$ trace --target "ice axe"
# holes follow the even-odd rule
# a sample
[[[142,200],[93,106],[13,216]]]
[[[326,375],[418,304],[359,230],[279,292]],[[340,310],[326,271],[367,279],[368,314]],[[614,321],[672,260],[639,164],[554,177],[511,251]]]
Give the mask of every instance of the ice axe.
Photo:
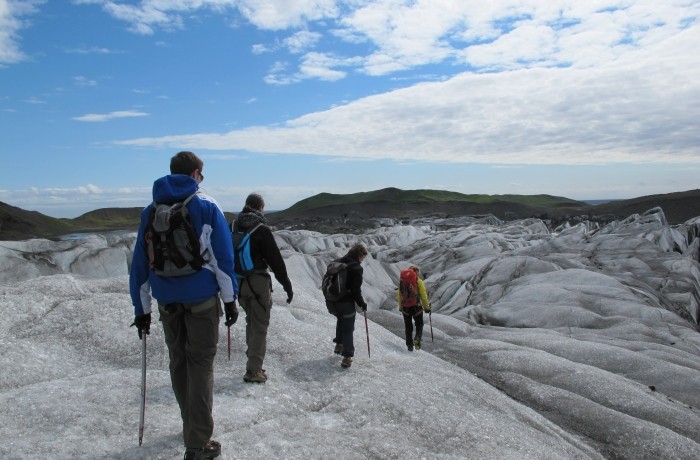
[[[146,397],[146,341],[147,333],[143,332],[141,340],[142,340],[142,352],[141,369],[142,373],[141,380],[141,398],[140,411],[139,434],[139,446],[142,445],[144,430],[145,409]]]

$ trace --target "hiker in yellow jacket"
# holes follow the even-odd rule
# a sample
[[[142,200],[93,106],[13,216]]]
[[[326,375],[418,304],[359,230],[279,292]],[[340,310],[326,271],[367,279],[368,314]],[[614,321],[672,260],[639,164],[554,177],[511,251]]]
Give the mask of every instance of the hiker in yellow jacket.
[[[423,311],[430,313],[431,309],[431,305],[429,301],[427,291],[423,282],[420,277],[420,273],[419,268],[412,265],[407,269],[401,271],[400,276],[399,287],[397,293],[397,302],[404,319],[406,343],[408,351],[420,350],[421,346],[422,332],[424,323],[423,316]],[[415,338],[413,335],[413,324],[415,321]]]

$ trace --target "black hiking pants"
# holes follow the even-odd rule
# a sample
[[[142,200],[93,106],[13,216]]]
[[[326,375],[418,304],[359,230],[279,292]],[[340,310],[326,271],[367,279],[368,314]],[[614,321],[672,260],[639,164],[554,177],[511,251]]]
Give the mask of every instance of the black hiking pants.
[[[416,306],[408,308],[404,308],[402,313],[405,325],[405,335],[407,347],[412,348],[414,339],[413,332],[414,327],[413,323],[415,322],[415,339],[422,340],[422,334],[424,322],[423,309],[419,306]]]
[[[327,302],[327,307],[330,313],[336,316],[336,326],[335,337],[332,341],[337,344],[342,344],[342,356],[347,357],[353,357],[355,349],[353,337],[354,333],[356,313],[354,302],[345,302],[333,303]]]

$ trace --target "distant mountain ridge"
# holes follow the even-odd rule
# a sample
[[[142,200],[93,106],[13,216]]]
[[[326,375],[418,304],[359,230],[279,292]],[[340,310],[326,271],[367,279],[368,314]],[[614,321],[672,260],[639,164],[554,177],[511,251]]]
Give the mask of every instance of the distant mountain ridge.
[[[700,215],[700,190],[646,196],[594,205],[562,197],[547,195],[498,195],[468,194],[437,190],[403,190],[395,188],[387,188],[374,191],[346,194],[321,193],[298,202],[286,210],[267,213],[268,222],[280,228],[302,228],[321,231],[358,231],[375,224],[370,219],[390,218],[407,219],[426,217],[449,217],[469,215],[492,215],[503,220],[537,217],[555,224],[568,220],[581,219],[609,222],[656,207],[662,207],[669,224],[677,224]],[[105,208],[92,211],[73,219],[53,218],[34,211],[28,211],[0,202],[0,240],[21,240],[33,238],[53,238],[75,232],[100,232],[116,230],[137,230],[142,208]],[[224,212],[229,223],[236,213]]]

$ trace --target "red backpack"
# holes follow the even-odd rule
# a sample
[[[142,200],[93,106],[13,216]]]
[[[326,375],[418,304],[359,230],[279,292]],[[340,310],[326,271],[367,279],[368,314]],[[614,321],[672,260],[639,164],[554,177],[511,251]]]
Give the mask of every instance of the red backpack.
[[[415,306],[420,304],[418,289],[417,274],[413,269],[405,269],[400,272],[400,276],[399,289],[401,297],[401,307],[406,308]]]

